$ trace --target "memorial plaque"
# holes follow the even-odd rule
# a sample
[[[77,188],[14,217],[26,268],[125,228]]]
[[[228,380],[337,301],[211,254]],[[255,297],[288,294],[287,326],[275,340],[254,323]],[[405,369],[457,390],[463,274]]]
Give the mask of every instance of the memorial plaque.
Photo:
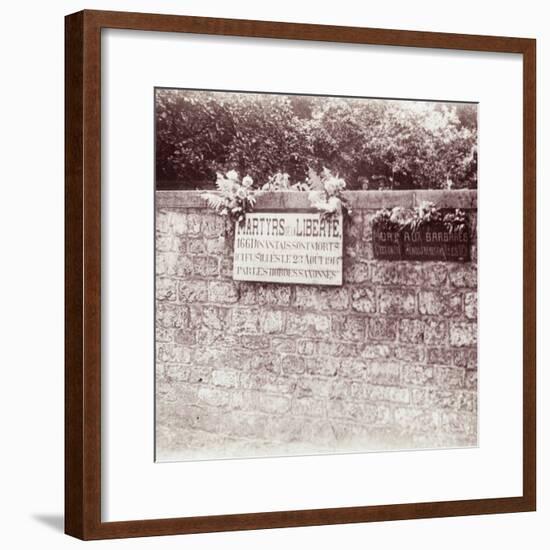
[[[375,258],[387,260],[435,261],[450,261],[465,262],[470,261],[470,240],[469,233],[466,227],[458,231],[449,231],[449,228],[440,222],[426,223],[417,230],[405,229],[388,229],[382,226],[373,226],[373,250]]]
[[[335,215],[330,218],[323,218],[319,212],[286,212],[256,212],[246,214],[245,220],[236,226],[234,248],[233,271],[233,280],[338,286],[342,285],[343,215]]]
[[[374,257],[378,259],[391,260],[401,260],[401,232],[397,229],[388,229],[375,225],[373,227],[373,243]]]

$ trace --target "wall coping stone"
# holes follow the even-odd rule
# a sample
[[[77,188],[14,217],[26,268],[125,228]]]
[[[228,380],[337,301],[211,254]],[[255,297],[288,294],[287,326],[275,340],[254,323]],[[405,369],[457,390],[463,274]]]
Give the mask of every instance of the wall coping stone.
[[[391,191],[374,190],[368,191],[346,191],[344,195],[352,209],[371,209],[392,208],[396,206],[409,207],[417,206],[424,201],[432,202],[441,208],[452,208],[477,209],[477,190],[462,189],[460,190],[423,190]],[[258,196],[255,210],[273,209],[303,209],[312,208],[306,193],[298,191],[287,191],[283,192],[265,192]],[[177,208],[184,209],[206,207],[206,201],[200,196],[205,191],[172,190],[168,191],[156,191],[156,208]]]

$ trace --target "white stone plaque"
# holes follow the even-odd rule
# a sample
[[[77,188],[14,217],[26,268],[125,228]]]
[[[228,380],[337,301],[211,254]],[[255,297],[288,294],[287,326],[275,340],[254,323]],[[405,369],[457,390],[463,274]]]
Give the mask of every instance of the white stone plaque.
[[[340,286],[342,281],[343,222],[341,214],[324,219],[319,212],[255,212],[246,214],[245,220],[236,226],[234,247],[233,280]]]

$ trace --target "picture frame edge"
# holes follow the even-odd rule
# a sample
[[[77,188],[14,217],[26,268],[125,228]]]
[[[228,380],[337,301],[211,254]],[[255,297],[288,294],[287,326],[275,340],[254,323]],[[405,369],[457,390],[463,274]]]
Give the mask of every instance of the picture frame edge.
[[[81,10],[65,17],[65,398],[65,533],[83,540],[302,526],[535,511],[536,507],[536,140],[536,39],[520,38],[320,25],[91,10]],[[524,300],[523,311],[524,354],[523,359],[523,496],[517,497],[322,509],[114,522],[102,522],[101,517],[101,237],[101,83],[100,37],[102,27],[165,32],[196,32],[226,36],[316,40],[325,38],[330,42],[362,43],[395,46],[517,53],[523,54],[523,113],[524,196],[523,247]],[[340,33],[348,28],[338,39],[328,40],[331,34]]]

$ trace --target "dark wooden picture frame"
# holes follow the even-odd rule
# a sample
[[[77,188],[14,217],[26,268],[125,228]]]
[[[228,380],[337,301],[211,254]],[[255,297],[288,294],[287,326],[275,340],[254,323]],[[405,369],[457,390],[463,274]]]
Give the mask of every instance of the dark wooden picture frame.
[[[536,90],[535,79],[536,41],[530,39],[286,23],[86,10],[67,16],[65,31],[66,72],[66,138],[65,301],[66,342],[65,347],[65,532],[81,539],[97,539],[300,526],[533,511],[536,507],[536,297],[535,252]],[[101,30],[105,28],[231,36],[319,41],[522,54],[523,60],[523,344],[523,495],[515,497],[288,511],[114,522],[101,522],[101,177]]]

